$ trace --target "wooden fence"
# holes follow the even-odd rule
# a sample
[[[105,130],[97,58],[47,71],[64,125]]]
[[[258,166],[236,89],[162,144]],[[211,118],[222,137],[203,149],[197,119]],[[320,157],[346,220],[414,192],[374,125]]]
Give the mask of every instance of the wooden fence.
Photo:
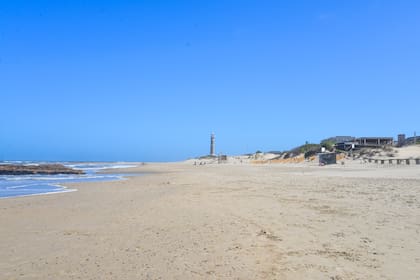
[[[392,164],[399,165],[420,165],[420,159],[411,159],[413,158],[405,159],[381,159],[367,158],[363,158],[364,163],[373,163],[382,165],[387,164],[394,165]]]

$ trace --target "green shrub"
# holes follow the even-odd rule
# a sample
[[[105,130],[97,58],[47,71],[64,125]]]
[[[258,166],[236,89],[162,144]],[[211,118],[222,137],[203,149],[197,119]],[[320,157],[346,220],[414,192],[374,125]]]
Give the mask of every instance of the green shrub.
[[[319,144],[324,147],[325,147],[326,150],[331,151],[334,149],[334,144],[336,144],[332,141],[324,141]]]

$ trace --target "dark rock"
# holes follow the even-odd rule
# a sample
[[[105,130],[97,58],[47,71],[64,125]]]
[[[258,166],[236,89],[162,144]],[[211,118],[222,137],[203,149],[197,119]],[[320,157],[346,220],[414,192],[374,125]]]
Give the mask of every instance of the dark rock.
[[[43,175],[68,174],[84,174],[83,170],[78,170],[67,167],[61,164],[52,164],[30,165],[16,165],[2,164],[0,167],[0,175],[32,175],[36,174]]]

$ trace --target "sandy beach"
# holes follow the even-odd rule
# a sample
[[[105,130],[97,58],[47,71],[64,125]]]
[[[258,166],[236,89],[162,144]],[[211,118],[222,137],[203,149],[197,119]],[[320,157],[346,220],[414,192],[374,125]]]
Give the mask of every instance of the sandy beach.
[[[125,170],[132,173],[145,172],[144,176],[130,177],[123,181],[75,184],[68,186],[79,190],[71,193],[4,199],[0,200],[0,279],[335,279],[420,279],[420,166],[386,166],[351,164],[319,167],[306,165],[262,164],[217,164],[198,166],[185,162],[148,164]]]

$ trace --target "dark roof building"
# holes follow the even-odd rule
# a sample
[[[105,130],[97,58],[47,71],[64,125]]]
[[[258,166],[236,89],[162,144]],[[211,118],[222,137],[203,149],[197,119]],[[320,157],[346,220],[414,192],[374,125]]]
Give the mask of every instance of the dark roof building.
[[[359,137],[361,138],[357,138],[356,141],[360,147],[376,147],[391,146],[394,144],[394,140],[393,137]]]
[[[351,142],[355,140],[355,137],[349,136],[334,136],[336,137],[331,137],[323,140],[320,142],[329,142],[338,143],[347,142]]]

